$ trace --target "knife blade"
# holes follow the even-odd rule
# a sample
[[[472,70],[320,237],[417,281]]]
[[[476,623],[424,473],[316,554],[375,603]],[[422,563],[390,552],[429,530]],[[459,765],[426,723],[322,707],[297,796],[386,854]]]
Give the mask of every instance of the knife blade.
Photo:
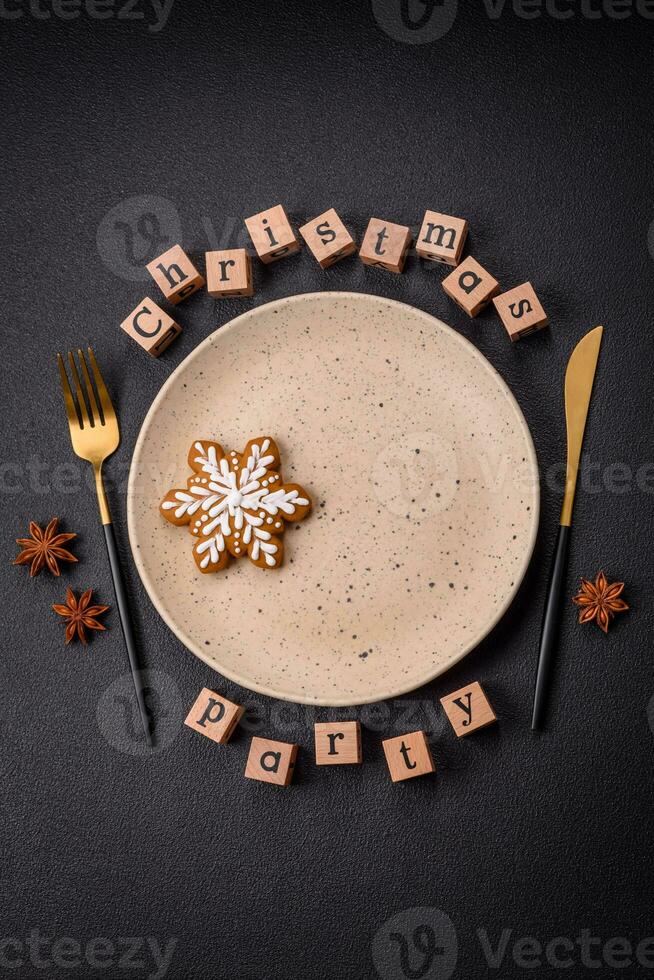
[[[604,327],[598,326],[586,334],[574,348],[566,370],[564,387],[567,445],[566,482],[559,527],[552,562],[542,624],[532,719],[532,731],[542,730],[555,652],[558,622],[558,615],[563,587],[574,501],[585,429]]]

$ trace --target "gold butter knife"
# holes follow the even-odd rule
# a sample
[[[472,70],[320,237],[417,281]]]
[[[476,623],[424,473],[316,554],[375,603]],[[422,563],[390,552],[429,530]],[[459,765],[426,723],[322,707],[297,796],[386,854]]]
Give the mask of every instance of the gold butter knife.
[[[566,483],[559,528],[552,563],[542,625],[531,730],[542,730],[556,645],[558,617],[568,551],[574,499],[584,434],[603,331],[603,326],[598,326],[585,335],[572,352],[565,375],[565,406],[567,437],[567,454]]]

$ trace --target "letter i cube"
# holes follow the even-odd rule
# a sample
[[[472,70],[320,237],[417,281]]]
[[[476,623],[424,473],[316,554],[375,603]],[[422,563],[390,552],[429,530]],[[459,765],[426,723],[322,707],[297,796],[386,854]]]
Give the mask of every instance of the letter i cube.
[[[263,262],[267,264],[296,252],[300,249],[300,245],[282,205],[278,205],[245,219],[245,224],[259,258]]]

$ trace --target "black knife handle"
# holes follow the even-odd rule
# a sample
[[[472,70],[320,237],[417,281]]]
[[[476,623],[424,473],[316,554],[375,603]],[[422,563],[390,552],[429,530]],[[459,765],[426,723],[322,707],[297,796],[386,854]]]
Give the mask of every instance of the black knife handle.
[[[112,523],[103,524],[108,555],[120,621],[132,672],[138,706],[147,744],[152,748],[152,741],[149,715],[145,701],[142,676],[137,647],[134,636],[131,616],[120,563],[114,529]]]
[[[552,562],[542,624],[538,665],[535,687],[532,721],[531,727],[533,731],[542,731],[553,665],[555,657],[561,599],[563,589],[570,534],[570,526],[560,525],[556,541]]]

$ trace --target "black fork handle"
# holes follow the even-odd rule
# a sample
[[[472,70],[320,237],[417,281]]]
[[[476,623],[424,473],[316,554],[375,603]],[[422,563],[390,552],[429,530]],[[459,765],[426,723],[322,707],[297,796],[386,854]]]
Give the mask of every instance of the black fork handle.
[[[553,666],[555,658],[561,602],[570,536],[570,527],[560,524],[554,551],[544,612],[541,634],[538,666],[535,687],[533,711],[531,727],[533,731],[542,731],[544,722]]]
[[[127,650],[134,683],[137,701],[147,743],[150,748],[153,746],[149,714],[146,706],[143,688],[141,667],[133,631],[132,620],[119,559],[114,527],[111,523],[103,524],[108,555],[121,626]]]

